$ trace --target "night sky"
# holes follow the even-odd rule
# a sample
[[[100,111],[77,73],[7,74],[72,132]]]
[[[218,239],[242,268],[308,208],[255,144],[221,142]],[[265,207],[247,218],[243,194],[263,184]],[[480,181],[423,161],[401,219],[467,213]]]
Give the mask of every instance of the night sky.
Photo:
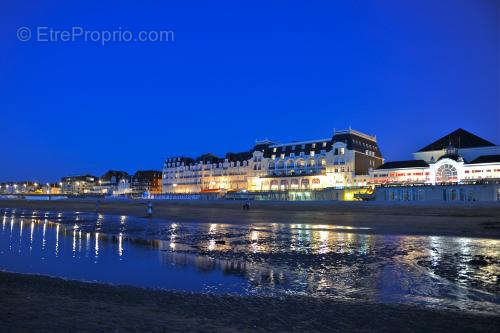
[[[26,180],[54,181],[62,176],[87,172],[100,175],[110,168],[134,172],[138,169],[161,169],[165,157],[179,155],[195,156],[207,152],[219,154],[250,149],[256,139],[267,138],[281,142],[329,137],[337,130],[350,127],[376,136],[386,160],[410,159],[413,152],[459,127],[499,144],[500,100],[499,86],[500,0],[456,1],[346,1],[342,4],[335,1],[230,1],[83,1],[70,5],[65,1],[3,1],[0,5],[0,181]],[[20,42],[15,31],[24,26],[34,29],[40,25],[66,31],[76,26],[89,30],[173,30],[176,42],[123,43],[75,42]]]

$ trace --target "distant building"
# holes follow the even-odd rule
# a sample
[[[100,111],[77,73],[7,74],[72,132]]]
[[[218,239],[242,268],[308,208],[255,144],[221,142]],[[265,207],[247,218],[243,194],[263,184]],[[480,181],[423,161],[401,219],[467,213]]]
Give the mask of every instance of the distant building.
[[[23,181],[19,182],[8,182],[0,183],[0,194],[21,194],[34,193],[38,190],[39,191],[41,191],[41,185],[35,182],[31,181]]]
[[[88,174],[86,175],[69,176],[61,178],[61,185],[62,193],[67,194],[84,194],[93,193],[95,185],[98,184],[98,177]]]
[[[126,182],[128,185],[130,178],[128,173],[124,171],[109,170],[99,178],[98,182],[95,187],[95,192],[103,194],[112,194],[118,191],[118,187],[122,184]]]
[[[369,170],[383,164],[383,158],[377,143],[376,137],[349,129],[344,131],[338,131],[330,138],[315,140],[301,141],[279,144],[267,140],[257,141],[254,147],[248,151],[237,153],[228,153],[222,158],[208,153],[195,159],[181,156],[166,158],[163,169],[163,193],[195,193],[241,191],[304,191],[324,189],[330,187],[340,188],[366,185],[369,179]]]
[[[414,160],[387,162],[371,171],[371,184],[378,186],[386,186],[386,188],[377,189],[377,200],[434,200],[438,198],[448,201],[500,200],[500,188],[497,184],[500,180],[500,147],[461,128],[439,139],[414,153]],[[416,185],[440,185],[435,187],[416,187]],[[465,186],[469,185],[488,184],[495,184],[490,186]]]
[[[140,194],[145,193],[156,194],[160,194],[162,190],[161,179],[162,181],[162,175],[161,171],[151,170],[146,170],[142,171],[137,171],[131,178],[130,188],[132,193],[136,193]]]
[[[371,182],[376,185],[387,184],[434,184],[471,183],[500,180],[500,147],[488,141],[462,129],[458,129],[414,153],[414,160],[388,162],[371,171]]]

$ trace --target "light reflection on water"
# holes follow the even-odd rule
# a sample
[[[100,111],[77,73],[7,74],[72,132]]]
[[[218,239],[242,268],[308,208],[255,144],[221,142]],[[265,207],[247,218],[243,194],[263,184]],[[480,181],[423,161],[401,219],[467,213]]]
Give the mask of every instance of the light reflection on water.
[[[301,293],[315,296],[381,302],[404,302],[487,312],[500,313],[499,283],[500,269],[500,241],[494,240],[453,237],[415,236],[390,236],[363,234],[356,228],[308,224],[264,224],[242,225],[156,222],[124,216],[38,212],[8,212],[2,219],[2,230],[0,238],[0,268],[7,270],[28,273],[38,273],[84,280],[201,292],[253,294]],[[23,231],[29,225],[29,235]]]

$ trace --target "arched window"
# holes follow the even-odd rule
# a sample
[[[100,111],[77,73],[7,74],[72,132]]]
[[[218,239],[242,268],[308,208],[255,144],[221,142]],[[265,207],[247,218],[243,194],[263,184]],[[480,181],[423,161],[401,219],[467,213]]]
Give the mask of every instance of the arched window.
[[[440,183],[455,182],[457,181],[457,171],[455,167],[449,164],[444,164],[440,166],[436,172],[436,182]]]

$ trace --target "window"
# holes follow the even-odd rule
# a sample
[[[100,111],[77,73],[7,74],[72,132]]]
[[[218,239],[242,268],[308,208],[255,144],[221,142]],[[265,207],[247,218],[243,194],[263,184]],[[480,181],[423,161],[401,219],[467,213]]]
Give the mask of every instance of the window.
[[[281,159],[284,159],[285,158],[285,154],[281,154]]]
[[[322,146],[325,147],[327,146],[327,142],[323,142]]]
[[[339,149],[337,148],[335,148],[334,153],[334,155],[338,155],[339,153]]]
[[[313,150],[315,147],[316,149],[316,144],[314,142],[312,145]]]
[[[449,164],[445,164],[441,166],[437,169],[436,176],[436,182],[442,183],[447,182],[452,182],[457,180],[457,171],[454,166],[453,166]]]
[[[294,149],[296,148],[294,144],[291,149],[294,150],[296,150]]]
[[[305,149],[305,144],[302,144],[301,148],[304,149]]]
[[[311,157],[315,156],[315,152],[313,151],[311,151],[310,154]]]
[[[274,154],[270,157],[274,160],[276,157],[276,155]]]
[[[339,152],[341,156],[342,155],[345,153],[345,149],[344,148],[340,148]]]
[[[294,153],[290,153],[290,157],[295,157],[295,154]]]
[[[277,148],[273,148],[273,152],[276,152],[277,150]]]

